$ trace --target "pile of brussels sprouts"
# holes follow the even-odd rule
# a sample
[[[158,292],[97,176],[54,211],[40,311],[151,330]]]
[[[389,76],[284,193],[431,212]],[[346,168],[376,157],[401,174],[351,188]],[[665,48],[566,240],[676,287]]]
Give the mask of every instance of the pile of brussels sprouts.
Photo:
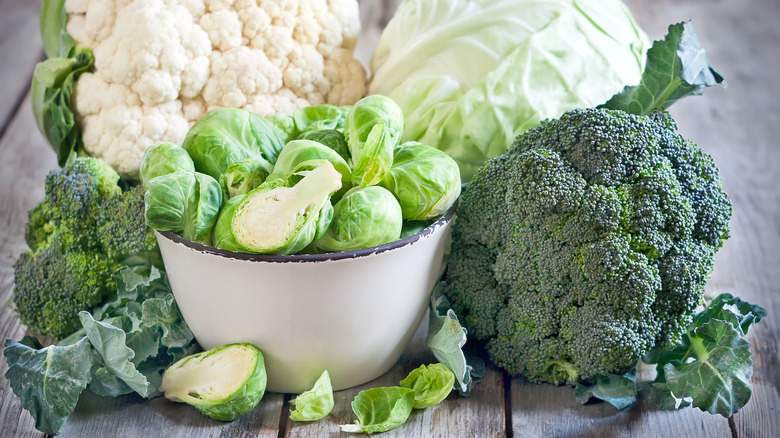
[[[163,142],[146,150],[140,169],[140,179],[146,190],[146,223],[156,230],[174,232],[189,240],[222,249],[241,252],[275,254],[322,253],[355,250],[388,243],[421,230],[446,212],[458,198],[461,188],[460,172],[456,162],[442,151],[418,142],[400,143],[404,128],[403,112],[394,101],[382,95],[371,95],[350,106],[317,105],[298,109],[292,114],[277,113],[264,117],[242,109],[224,108],[210,111],[193,125],[181,146]]]

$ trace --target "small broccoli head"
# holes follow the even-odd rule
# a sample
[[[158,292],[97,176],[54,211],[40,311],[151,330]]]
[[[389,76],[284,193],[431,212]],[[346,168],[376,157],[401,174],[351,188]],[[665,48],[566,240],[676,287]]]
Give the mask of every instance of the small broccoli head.
[[[447,275],[448,290],[455,309],[473,337],[484,340],[494,361],[512,373],[525,376],[534,381],[555,383],[583,381],[608,373],[622,373],[631,368],[642,355],[655,345],[665,345],[680,338],[703,294],[703,286],[712,269],[714,254],[727,236],[731,207],[711,158],[678,134],[673,120],[665,112],[642,117],[611,109],[574,110],[555,120],[547,120],[518,138],[506,153],[487,162],[463,192],[453,230],[452,254]]]
[[[134,187],[124,192],[118,184],[119,175],[100,159],[80,157],[63,168],[50,172],[46,179],[44,200],[30,211],[24,236],[31,251],[22,254],[14,265],[15,285],[14,302],[21,321],[34,331],[56,338],[64,337],[80,327],[78,311],[91,309],[116,291],[115,273],[120,269],[122,261],[141,253],[145,259],[156,259],[159,251],[152,231],[146,227],[144,220],[143,189]]]
[[[51,243],[36,253],[28,252],[21,255],[14,266],[14,300],[20,321],[33,331],[58,339],[62,338],[75,331],[81,326],[78,316],[78,311],[90,309],[100,303],[111,293],[116,291],[116,281],[112,274],[119,268],[117,263],[96,252],[85,252],[63,249],[61,241],[54,236]]]
[[[99,243],[110,259],[120,260],[131,255],[152,253],[158,251],[158,245],[152,229],[146,225],[145,216],[144,189],[140,186],[135,186],[118,196],[111,196],[107,198],[102,207],[98,216],[98,229]]]

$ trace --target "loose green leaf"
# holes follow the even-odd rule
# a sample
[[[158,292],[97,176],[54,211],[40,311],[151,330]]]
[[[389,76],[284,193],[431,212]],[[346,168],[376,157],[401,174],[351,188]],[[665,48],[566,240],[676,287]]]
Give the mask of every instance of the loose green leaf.
[[[165,298],[151,298],[147,300],[142,304],[143,314],[143,325],[147,327],[159,327],[162,331],[163,335],[160,340],[163,345],[170,348],[183,347],[189,344],[193,341],[193,335],[186,323],[180,314],[173,295],[169,293]]]
[[[659,108],[667,108],[679,99],[691,95],[700,95],[705,88],[716,85],[726,86],[723,78],[711,65],[694,31],[693,25],[690,21],[671,25],[664,40],[654,42],[653,46],[648,50],[646,66],[639,85],[626,87],[600,107],[620,110],[639,115],[646,115]]]
[[[95,353],[100,359],[107,372],[113,375],[126,384],[134,391],[143,397],[148,397],[153,389],[145,377],[137,371],[132,361],[136,353],[125,344],[126,333],[120,328],[106,322],[96,321],[87,311],[82,311],[78,315],[86,331],[86,335],[93,347]]]
[[[31,96],[33,112],[39,129],[57,155],[59,165],[63,166],[78,152],[81,146],[81,142],[72,107],[72,94],[74,85],[81,74],[93,70],[94,60],[91,50],[87,49],[70,58],[51,58],[38,64],[35,69],[31,86]]]
[[[699,326],[713,319],[718,319],[731,323],[743,336],[747,334],[752,325],[761,321],[767,314],[766,310],[759,306],[744,301],[739,298],[727,293],[723,293],[712,300],[705,310],[695,316],[693,326]]]
[[[749,380],[752,374],[752,360],[750,356],[750,345],[730,323],[714,319],[695,329],[689,345],[692,361],[674,362],[668,363],[663,366],[667,386],[676,398],[692,398],[692,405],[712,414],[720,414],[727,417],[735,413],[749,401],[752,392]]]
[[[51,346],[44,348],[32,338],[26,337],[20,342],[6,338],[4,352],[9,368],[5,376],[15,394],[20,398],[22,406],[31,414],[35,421],[36,429],[50,435],[56,435],[75,408],[80,394],[87,386],[92,377],[91,371],[94,361],[91,345],[86,338],[68,346]]]
[[[419,367],[411,372],[407,377],[400,382],[400,386],[413,389],[415,393],[413,409],[421,409],[438,404],[447,397],[454,388],[455,376],[446,366],[440,363],[436,363],[427,366],[423,364]]]
[[[415,395],[415,391],[409,388],[397,387],[378,387],[359,392],[351,404],[353,411],[359,420],[355,424],[341,425],[341,430],[350,433],[381,433],[398,427],[406,421],[411,413]]]
[[[664,381],[662,382],[655,382],[651,384],[651,397],[654,402],[660,409],[667,410],[675,410],[684,407],[690,406],[690,399],[676,398]]]
[[[651,386],[651,394],[656,404],[663,409],[676,409],[683,406],[692,405],[708,412],[728,417],[735,413],[749,401],[752,391],[749,380],[752,374],[752,362],[749,342],[743,337],[753,325],[766,316],[766,311],[759,306],[751,304],[729,294],[720,294],[701,312],[696,315],[679,345],[669,350],[652,351],[642,360],[648,363],[656,363],[658,376]]]
[[[599,399],[609,403],[619,410],[625,409],[635,403],[637,398],[636,375],[636,367],[633,370],[623,375],[610,374],[605,376],[599,376],[596,381],[588,384],[578,383],[575,388],[575,395],[577,402],[584,404],[593,398]]]
[[[473,369],[467,362],[462,349],[467,339],[467,330],[460,323],[454,312],[448,308],[448,304],[441,291],[442,284],[438,284],[432,293],[429,316],[429,329],[426,343],[438,361],[443,364],[454,373],[456,381],[455,388],[463,395],[467,396],[471,394],[472,380],[471,373]]]
[[[67,11],[65,9],[65,0],[44,0],[41,7],[39,22],[42,41],[47,57],[51,58],[62,57],[70,57],[75,46],[74,40],[67,32],[66,28],[68,17]]]
[[[331,412],[334,406],[333,390],[328,372],[325,370],[315,383],[312,389],[304,392],[290,401],[294,408],[290,412],[290,419],[294,421],[315,421],[323,418]]]

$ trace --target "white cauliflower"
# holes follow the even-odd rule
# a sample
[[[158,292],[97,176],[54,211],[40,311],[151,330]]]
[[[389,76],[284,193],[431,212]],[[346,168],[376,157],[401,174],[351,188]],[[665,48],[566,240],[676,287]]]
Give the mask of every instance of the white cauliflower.
[[[124,177],[137,181],[141,157],[146,148],[163,141],[181,143],[191,125],[207,111],[221,107],[239,107],[264,115],[273,112],[291,112],[297,108],[319,104],[350,105],[365,95],[366,72],[353,54],[360,27],[357,0],[66,0],[65,7],[69,15],[67,30],[79,46],[92,48],[95,59],[95,72],[81,74],[73,93],[73,108],[80,128],[85,152],[105,160]]]

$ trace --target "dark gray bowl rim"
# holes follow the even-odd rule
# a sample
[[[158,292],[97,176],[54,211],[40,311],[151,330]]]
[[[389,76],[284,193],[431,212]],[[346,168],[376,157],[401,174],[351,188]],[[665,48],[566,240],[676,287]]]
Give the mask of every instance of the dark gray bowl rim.
[[[424,237],[431,235],[436,229],[443,226],[452,219],[457,208],[456,202],[447,212],[433,223],[422,230],[411,235],[392,242],[376,246],[355,250],[330,253],[314,254],[277,255],[269,254],[257,254],[238,252],[216,248],[188,240],[170,231],[157,231],[157,233],[170,240],[197,251],[232,259],[263,262],[314,262],[333,261],[363,257],[373,254],[377,254],[410,245]]]

